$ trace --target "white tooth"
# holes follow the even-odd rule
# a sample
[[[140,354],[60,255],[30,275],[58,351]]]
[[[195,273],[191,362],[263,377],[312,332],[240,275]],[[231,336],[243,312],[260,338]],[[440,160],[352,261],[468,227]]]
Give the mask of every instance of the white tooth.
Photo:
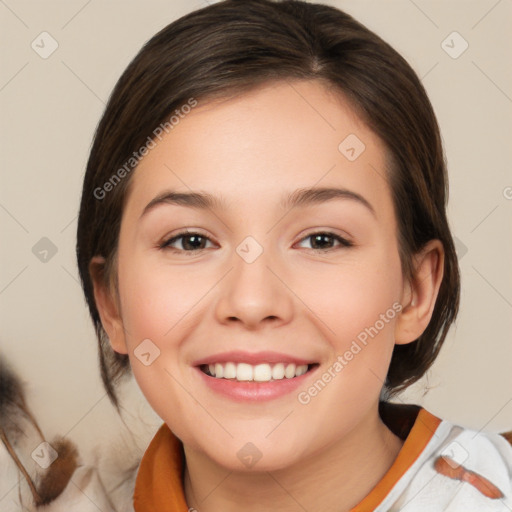
[[[235,379],[237,375],[236,365],[232,362],[229,362],[225,364],[224,369],[224,373],[223,377],[227,379]]]
[[[269,382],[272,377],[272,373],[271,368],[269,364],[259,364],[254,367],[254,378],[253,376],[254,381],[263,382],[267,382],[268,380]]]
[[[249,381],[253,380],[253,368],[251,365],[244,363],[238,363],[237,368],[237,370],[236,379],[240,381]]]
[[[287,365],[285,369],[285,377],[288,378],[292,378],[295,376],[296,366],[295,364],[291,363]]]
[[[295,376],[300,376],[306,373],[308,368],[308,366],[306,365],[298,365],[295,372]]]
[[[280,380],[284,378],[285,372],[284,364],[283,363],[279,363],[275,365],[274,365],[272,369],[272,378],[275,380]]]
[[[217,378],[234,379],[241,381],[269,382],[271,379],[280,380],[285,377],[289,379],[294,377],[298,377],[306,373],[308,369],[308,365],[296,365],[293,363],[278,363],[272,366],[266,363],[253,366],[245,363],[240,363],[228,362],[223,364],[219,363],[208,365],[208,370],[211,375]]]

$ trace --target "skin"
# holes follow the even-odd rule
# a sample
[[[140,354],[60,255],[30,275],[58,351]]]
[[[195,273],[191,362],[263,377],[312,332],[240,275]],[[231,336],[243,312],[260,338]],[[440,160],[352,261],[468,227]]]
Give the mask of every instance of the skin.
[[[414,342],[429,324],[442,276],[444,252],[440,242],[433,239],[415,259],[416,275],[410,282],[403,279],[397,244],[397,225],[390,191],[386,181],[385,149],[379,138],[364,125],[341,95],[330,92],[318,81],[275,82],[229,100],[200,103],[143,159],[134,173],[123,216],[118,249],[119,298],[100,279],[101,257],[93,258],[91,269],[99,311],[114,351],[129,354],[134,375],[149,403],[184,444],[186,457],[185,492],[188,504],[201,512],[246,510],[335,511],[349,510],[365,497],[390,467],[403,444],[378,417],[378,401],[395,343]],[[378,320],[395,303],[403,307],[308,405],[299,403],[296,392],[265,402],[235,402],[205,387],[191,363],[202,357],[229,350],[259,351],[273,350],[319,362],[320,367],[298,391],[309,388],[349,347],[358,334]],[[341,199],[285,210],[279,204],[282,194],[312,186],[345,188],[363,196],[373,207],[374,213],[356,200]],[[225,198],[227,208],[199,210],[180,205],[160,204],[141,217],[147,203],[169,188],[180,192],[203,191]],[[185,251],[190,238],[175,241],[172,249],[158,246],[187,227],[209,238],[201,252]],[[364,152],[352,163],[337,148],[348,134],[355,134],[366,145]],[[149,339],[160,349],[160,356],[146,367],[133,354],[143,339]],[[246,263],[235,250],[250,235],[264,250],[254,262]],[[261,458],[251,469],[243,465],[236,453],[249,441],[261,452]],[[309,235],[327,230],[354,243],[347,248],[332,238],[320,246]]]

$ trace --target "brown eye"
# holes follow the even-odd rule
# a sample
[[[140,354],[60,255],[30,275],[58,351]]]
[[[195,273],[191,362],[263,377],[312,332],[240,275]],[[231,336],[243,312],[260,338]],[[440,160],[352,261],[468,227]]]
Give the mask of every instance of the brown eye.
[[[318,233],[313,233],[303,238],[300,242],[301,243],[306,240],[311,240],[311,249],[317,251],[327,251],[331,250],[336,249],[335,243],[339,243],[338,247],[350,247],[354,244],[336,234],[328,232],[316,232]]]
[[[160,249],[165,249],[169,248],[174,251],[178,251],[193,252],[205,249],[207,242],[211,242],[209,238],[199,233],[192,232],[183,232],[160,244]],[[172,246],[178,242],[178,247],[174,247]]]

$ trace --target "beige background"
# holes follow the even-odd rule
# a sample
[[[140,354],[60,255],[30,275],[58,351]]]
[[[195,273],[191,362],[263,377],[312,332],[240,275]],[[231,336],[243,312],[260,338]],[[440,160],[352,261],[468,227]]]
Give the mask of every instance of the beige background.
[[[67,434],[76,439],[94,439],[116,423],[98,376],[95,338],[78,281],[74,249],[81,183],[93,132],[116,80],[144,42],[170,21],[207,3],[200,1],[108,1],[92,0],[44,1],[0,0],[1,68],[0,72],[1,152],[0,224],[2,229],[0,278],[1,352],[18,368],[28,385],[30,402],[45,432]],[[460,249],[463,290],[461,312],[439,358],[426,378],[403,396],[402,400],[420,403],[439,416],[478,430],[504,431],[512,429],[512,182],[511,163],[512,102],[511,37],[512,5],[511,0],[449,1],[408,0],[340,1],[324,2],[345,9],[392,44],[411,64],[422,79],[438,116],[448,158],[451,188],[449,218]],[[454,31],[458,31],[470,47],[455,60],[444,51],[441,43]],[[30,46],[45,30],[59,43],[56,51],[44,60]],[[57,253],[46,262],[39,261],[31,249],[45,236],[57,247]],[[447,39],[454,51],[461,48],[462,40]],[[138,401],[134,415],[145,408]]]

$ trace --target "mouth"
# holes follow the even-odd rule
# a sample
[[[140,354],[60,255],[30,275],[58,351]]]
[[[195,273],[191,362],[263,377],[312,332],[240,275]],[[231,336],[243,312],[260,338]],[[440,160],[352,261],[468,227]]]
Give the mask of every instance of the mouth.
[[[254,402],[271,400],[292,395],[301,386],[305,386],[320,365],[316,360],[301,358],[288,354],[269,351],[251,352],[236,350],[207,356],[197,360],[192,363],[200,382],[216,394],[237,402]]]
[[[199,369],[206,375],[218,379],[229,380],[239,382],[250,382],[261,383],[294,379],[300,377],[316,368],[319,363],[303,364],[290,363],[286,362],[251,364],[240,362],[229,361],[224,363],[206,364],[199,365]]]

